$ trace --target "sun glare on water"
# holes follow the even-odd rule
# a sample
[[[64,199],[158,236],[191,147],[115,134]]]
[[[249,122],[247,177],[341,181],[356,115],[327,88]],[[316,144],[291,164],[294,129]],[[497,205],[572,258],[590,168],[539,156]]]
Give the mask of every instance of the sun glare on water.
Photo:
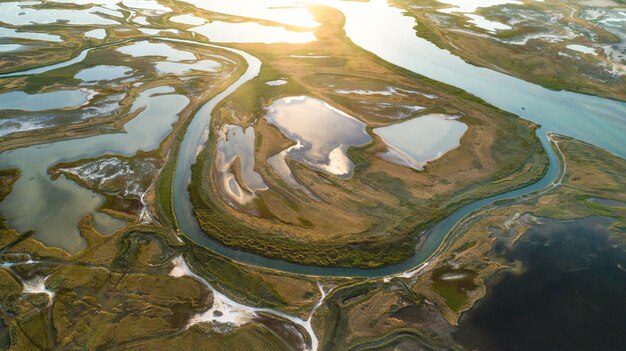
[[[216,12],[276,22],[287,25],[306,27],[315,27],[319,25],[308,11],[307,6],[308,2],[304,2],[289,0],[267,0],[263,1],[253,0],[225,1],[219,0],[182,0],[196,6],[202,8]]]

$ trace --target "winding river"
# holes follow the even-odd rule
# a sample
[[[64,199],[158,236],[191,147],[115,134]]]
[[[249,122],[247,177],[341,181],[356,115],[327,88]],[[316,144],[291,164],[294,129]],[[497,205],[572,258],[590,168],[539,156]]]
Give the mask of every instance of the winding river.
[[[498,107],[517,114],[526,119],[542,125],[537,134],[550,161],[549,168],[543,178],[532,185],[479,200],[462,207],[431,228],[421,246],[411,258],[399,264],[373,269],[343,268],[329,268],[301,265],[268,258],[222,246],[203,233],[194,217],[187,187],[191,178],[191,166],[195,160],[193,156],[204,144],[203,134],[210,122],[211,111],[225,96],[245,82],[258,74],[260,64],[259,60],[239,50],[228,49],[243,56],[248,62],[248,69],[241,78],[226,91],[207,103],[196,115],[184,138],[179,155],[174,186],[174,207],[180,230],[197,243],[239,262],[293,273],[326,276],[352,276],[379,277],[399,274],[417,269],[431,258],[457,224],[472,214],[497,202],[516,199],[549,187],[556,182],[560,173],[559,159],[551,145],[546,133],[551,132],[573,137],[604,148],[621,157],[626,157],[626,144],[621,140],[626,131],[626,103],[571,92],[553,91],[495,71],[470,65],[459,58],[427,41],[415,36],[413,28],[416,24],[412,17],[404,16],[402,10],[390,6],[383,0],[373,0],[369,2],[321,2],[340,9],[346,17],[345,31],[354,43],[387,61],[427,77],[462,88]]]
[[[483,199],[464,206],[431,228],[415,255],[400,264],[374,269],[326,268],[294,264],[228,248],[212,240],[203,233],[194,217],[187,187],[191,176],[191,167],[199,150],[205,144],[212,111],[217,104],[243,84],[257,76],[261,66],[260,60],[243,51],[227,47],[182,40],[178,41],[225,49],[241,56],[247,61],[248,67],[238,80],[199,109],[186,131],[179,151],[174,182],[174,208],[180,230],[197,243],[241,263],[256,265],[293,273],[326,276],[355,276],[378,277],[399,274],[417,269],[433,256],[456,225],[472,214],[499,201],[516,199],[549,187],[557,181],[560,172],[559,159],[546,136],[548,131],[573,137],[604,148],[621,157],[626,157],[626,145],[621,138],[626,132],[626,103],[576,93],[552,91],[498,72],[469,65],[459,58],[423,39],[416,37],[414,32],[415,20],[382,0],[373,0],[368,2],[318,1],[317,2],[336,7],[346,15],[346,33],[354,43],[387,61],[430,78],[459,87],[502,109],[515,113],[524,118],[542,125],[537,134],[550,160],[549,170],[540,181],[529,186]],[[82,61],[90,48],[74,58],[62,63],[18,73],[1,75],[0,78],[26,74],[36,74]],[[10,158],[10,152],[0,155],[5,161]]]

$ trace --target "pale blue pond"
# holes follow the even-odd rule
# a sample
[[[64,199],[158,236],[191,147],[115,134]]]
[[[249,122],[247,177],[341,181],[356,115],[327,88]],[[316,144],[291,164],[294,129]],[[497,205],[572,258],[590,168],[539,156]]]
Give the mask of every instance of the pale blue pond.
[[[0,110],[42,111],[46,110],[64,108],[78,107],[88,102],[92,92],[85,89],[79,89],[77,90],[62,90],[36,94],[29,94],[22,91],[12,91],[0,94]]]
[[[421,169],[426,163],[442,156],[447,152],[459,146],[461,138],[469,127],[458,120],[456,116],[451,116],[440,114],[431,114],[411,119],[400,123],[374,129],[374,133],[380,136],[390,149],[380,155],[384,159],[397,164],[403,165],[417,169]]]
[[[100,65],[80,70],[74,77],[85,82],[95,82],[107,80],[113,80],[123,78],[128,76],[133,71],[131,68],[124,66],[118,66]]]
[[[287,97],[276,100],[267,108],[266,118],[269,123],[279,128],[286,137],[294,141],[297,146],[289,148],[285,156],[290,159],[296,160],[315,170],[322,171],[341,178],[348,178],[352,176],[353,162],[348,158],[347,151],[349,147],[363,145],[368,143],[372,140],[366,131],[364,123],[318,99],[305,96]]]

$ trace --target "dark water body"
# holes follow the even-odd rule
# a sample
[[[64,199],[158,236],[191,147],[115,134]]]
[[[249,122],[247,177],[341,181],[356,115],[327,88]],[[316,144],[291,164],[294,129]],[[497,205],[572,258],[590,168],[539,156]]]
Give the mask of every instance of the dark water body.
[[[11,344],[11,340],[10,333],[8,326],[5,324],[4,320],[0,320],[0,349],[4,350],[8,348]]]
[[[520,275],[509,271],[499,274],[488,281],[488,294],[473,309],[462,317],[454,338],[469,349],[490,350],[624,350],[626,346],[626,266],[626,252],[621,248],[616,248],[609,239],[606,228],[611,223],[610,219],[596,217],[573,221],[543,220],[544,224],[534,227],[512,248],[500,245],[493,253],[512,262],[516,260],[521,261],[525,269]]]

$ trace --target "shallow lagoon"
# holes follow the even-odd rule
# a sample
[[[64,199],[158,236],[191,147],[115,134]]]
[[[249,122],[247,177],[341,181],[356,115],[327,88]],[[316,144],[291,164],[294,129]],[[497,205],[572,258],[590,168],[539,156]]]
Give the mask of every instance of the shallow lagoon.
[[[488,20],[482,16],[473,14],[468,14],[464,15],[471,19],[467,22],[471,23],[477,27],[484,29],[488,31],[493,32],[500,30],[507,30],[513,28],[508,25],[498,22]]]
[[[566,46],[568,49],[582,53],[595,55],[597,54],[595,49],[587,46],[575,44],[571,44]]]
[[[93,118],[102,117],[113,114],[119,108],[119,104],[126,96],[126,94],[114,94],[106,97],[95,102],[88,106],[84,106],[80,108],[70,109],[61,111],[57,110],[35,111],[31,112],[11,110],[0,111],[0,137],[18,132],[45,128],[49,128],[81,122]]]
[[[84,82],[95,82],[107,80],[108,81],[123,78],[128,76],[132,71],[131,67],[122,66],[118,66],[100,65],[80,70],[75,76],[75,78],[83,81]]]
[[[111,114],[118,110],[120,101],[127,96],[124,94],[111,95],[89,106],[77,109],[65,110],[61,113],[57,110],[28,112],[12,110],[13,111],[0,112],[0,137],[14,133],[37,129],[48,128],[82,122],[88,119],[106,116]]]
[[[216,72],[219,67],[220,69],[221,64],[215,61],[211,60],[201,60],[196,62],[192,63],[168,62],[170,61],[157,62],[154,64],[157,72],[161,74],[170,74],[181,75],[186,74],[192,71],[212,72]]]
[[[99,40],[106,38],[107,34],[106,30],[102,29],[95,29],[85,33],[84,35],[86,38],[101,39]]]
[[[78,107],[88,102],[94,92],[84,89],[78,89],[76,90],[62,90],[36,94],[30,94],[20,91],[12,91],[0,94],[0,110],[44,111],[54,109]]]
[[[21,232],[35,230],[35,237],[50,245],[56,246],[75,252],[84,247],[84,240],[79,236],[77,224],[85,215],[95,213],[104,201],[103,197],[63,177],[53,181],[47,173],[48,169],[55,164],[108,154],[116,154],[131,156],[140,150],[149,151],[157,148],[161,140],[170,132],[179,112],[188,104],[189,99],[180,95],[172,95],[174,89],[167,87],[160,87],[147,90],[141,93],[133,105],[132,111],[146,107],[140,114],[125,125],[125,133],[105,134],[82,139],[76,139],[12,150],[0,154],[0,163],[5,168],[16,167],[22,169],[22,175],[14,185],[13,190],[0,204],[0,213],[7,218],[9,225]],[[124,225],[123,221],[108,218],[104,219],[98,214],[97,225],[107,234]]]
[[[164,57],[169,61],[175,62],[182,61],[195,61],[196,57],[192,52],[176,49],[165,43],[157,43],[146,41],[140,41],[121,47],[116,50],[121,53],[135,57],[149,57],[151,56]]]
[[[241,204],[249,202],[257,191],[264,190],[268,188],[260,175],[254,170],[255,164],[255,132],[253,127],[244,128],[238,125],[224,125],[221,129],[217,143],[217,147],[216,166],[217,176],[221,181],[222,188],[230,198]],[[239,172],[243,184],[239,184],[231,169],[237,159],[239,162]]]
[[[287,81],[282,79],[278,79],[278,80],[269,81],[265,82],[266,85],[273,86],[278,86],[287,84]]]
[[[30,32],[18,31],[15,29],[10,28],[0,27],[0,37],[5,38],[9,38],[24,39],[42,41],[57,42],[61,42],[62,38],[58,35],[44,33]]]
[[[468,129],[467,125],[457,120],[457,116],[450,116],[439,114],[430,114],[396,124],[374,129],[374,133],[380,136],[390,149],[380,154],[382,158],[390,162],[417,169],[421,169],[428,161],[434,160],[460,145],[460,139]]]
[[[277,127],[290,139],[297,143],[297,147],[291,147],[285,156],[290,159],[299,161],[313,169],[325,172],[338,177],[345,178],[352,177],[353,165],[347,154],[348,147],[363,145],[368,143],[372,140],[366,131],[364,123],[318,99],[304,96],[282,98],[274,101],[267,109],[266,119],[271,124]]]
[[[0,52],[13,52],[22,50],[27,48],[29,47],[24,45],[18,44],[0,44]]]

